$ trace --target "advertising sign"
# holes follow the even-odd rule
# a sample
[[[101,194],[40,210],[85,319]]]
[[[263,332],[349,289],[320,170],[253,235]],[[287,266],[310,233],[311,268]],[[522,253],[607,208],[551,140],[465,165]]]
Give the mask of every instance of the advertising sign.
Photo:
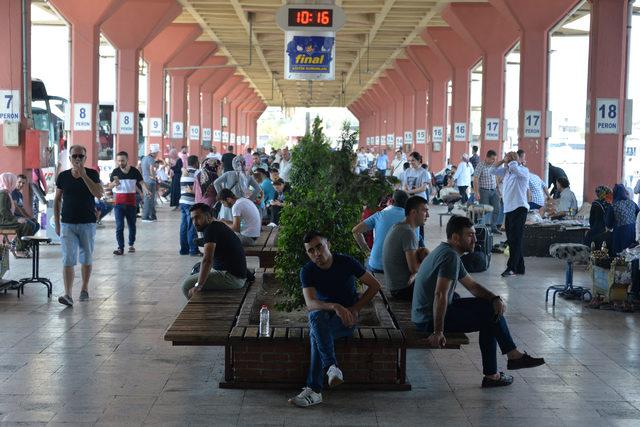
[[[311,35],[307,33],[295,31],[287,31],[285,34],[285,78],[288,80],[334,80],[335,68],[334,56],[335,56],[335,32],[318,32]]]

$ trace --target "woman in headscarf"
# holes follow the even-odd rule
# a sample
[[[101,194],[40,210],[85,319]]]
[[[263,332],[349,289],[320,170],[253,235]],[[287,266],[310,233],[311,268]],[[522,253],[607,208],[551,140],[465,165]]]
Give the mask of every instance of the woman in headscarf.
[[[594,242],[597,249],[601,248],[603,242],[606,242],[608,248],[612,248],[612,237],[611,232],[607,231],[605,221],[606,213],[611,206],[612,198],[613,194],[611,189],[605,186],[599,186],[595,189],[596,199],[591,206],[589,218],[589,223],[590,229],[586,233],[584,242],[588,247]]]
[[[607,211],[605,218],[605,223],[608,229],[613,229],[613,242],[611,255],[617,255],[625,249],[634,246],[635,242],[635,225],[636,217],[639,211],[638,205],[628,198],[628,194],[626,188],[621,184],[616,184],[613,189],[613,202]]]
[[[207,158],[202,162],[201,167],[195,174],[197,185],[195,185],[195,203],[204,203],[212,207],[215,205],[217,197],[217,193],[212,183],[218,178],[218,170],[221,163],[220,161],[214,158]]]
[[[11,197],[11,193],[17,186],[17,176],[12,173],[2,173],[0,176],[0,225],[9,228],[15,228],[16,232],[15,245],[15,250],[14,255],[18,258],[27,258],[29,257],[25,243],[21,240],[22,236],[27,236],[32,235],[33,229],[27,222],[25,218],[17,218],[14,213],[15,208],[14,203]]]
[[[246,164],[243,156],[236,156],[232,162],[234,170],[225,173],[214,181],[214,187],[218,195],[223,188],[230,189],[238,198],[243,197],[247,198],[255,203],[261,194],[262,189],[251,175],[247,176],[246,171]],[[220,212],[219,218],[222,219],[232,220],[231,209],[223,206]]]
[[[182,174],[183,164],[182,160],[178,157],[178,151],[173,147],[169,152],[170,167],[172,174],[171,189],[170,202],[170,206],[177,210],[179,207],[179,201],[181,193],[180,185],[180,181]]]

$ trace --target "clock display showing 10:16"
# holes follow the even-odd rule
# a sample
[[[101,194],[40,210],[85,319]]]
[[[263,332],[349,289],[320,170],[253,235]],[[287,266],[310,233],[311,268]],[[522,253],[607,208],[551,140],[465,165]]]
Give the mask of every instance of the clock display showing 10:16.
[[[289,9],[288,22],[289,26],[294,27],[333,27],[333,9],[291,9]]]

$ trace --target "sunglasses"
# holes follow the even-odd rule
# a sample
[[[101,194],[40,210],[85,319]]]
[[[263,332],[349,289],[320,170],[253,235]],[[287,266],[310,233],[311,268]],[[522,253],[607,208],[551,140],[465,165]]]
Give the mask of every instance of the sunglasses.
[[[83,154],[73,154],[70,156],[74,159],[84,159],[85,157],[85,155]]]

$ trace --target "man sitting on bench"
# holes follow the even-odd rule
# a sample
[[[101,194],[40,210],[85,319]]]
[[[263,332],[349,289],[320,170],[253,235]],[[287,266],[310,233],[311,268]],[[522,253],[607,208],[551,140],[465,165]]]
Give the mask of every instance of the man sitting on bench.
[[[447,242],[442,243],[430,253],[421,265],[416,276],[412,308],[412,320],[418,329],[432,333],[427,340],[429,346],[443,348],[446,344],[444,333],[462,333],[479,331],[479,343],[482,355],[483,375],[482,388],[508,386],[513,382],[513,377],[497,371],[496,342],[500,347],[502,353],[507,355],[507,369],[514,370],[539,366],[545,363],[543,358],[535,358],[519,351],[511,338],[504,314],[506,306],[502,299],[472,279],[465,269],[460,259],[461,254],[474,251],[476,239],[473,223],[467,217],[453,216],[449,221],[446,228]],[[457,280],[475,297],[471,298],[460,298],[454,293]]]
[[[330,245],[326,237],[316,231],[310,231],[304,237],[304,246],[310,261],[301,269],[300,276],[309,320],[308,324],[311,349],[311,359],[306,386],[300,394],[290,399],[290,403],[300,407],[308,407],[322,402],[322,390],[326,371],[329,387],[335,387],[344,381],[342,372],[337,365],[334,346],[334,340],[341,337],[350,337],[356,327],[359,312],[376,294],[380,288],[380,283],[351,256],[330,252]],[[355,286],[355,277],[368,288],[359,300]]]
[[[244,246],[249,246],[254,245],[261,232],[261,215],[255,203],[248,199],[243,197],[238,198],[230,189],[222,189],[218,195],[219,199],[224,206],[231,209],[233,221],[221,220],[231,228],[236,234]]]
[[[230,228],[221,222],[214,220],[211,207],[203,203],[196,203],[189,208],[191,219],[198,232],[204,232],[204,253],[198,274],[193,274],[186,278],[182,286],[183,293],[186,298],[191,298],[195,292],[199,292],[203,290],[216,290],[239,289],[245,285],[247,275],[246,258],[240,240]]]

